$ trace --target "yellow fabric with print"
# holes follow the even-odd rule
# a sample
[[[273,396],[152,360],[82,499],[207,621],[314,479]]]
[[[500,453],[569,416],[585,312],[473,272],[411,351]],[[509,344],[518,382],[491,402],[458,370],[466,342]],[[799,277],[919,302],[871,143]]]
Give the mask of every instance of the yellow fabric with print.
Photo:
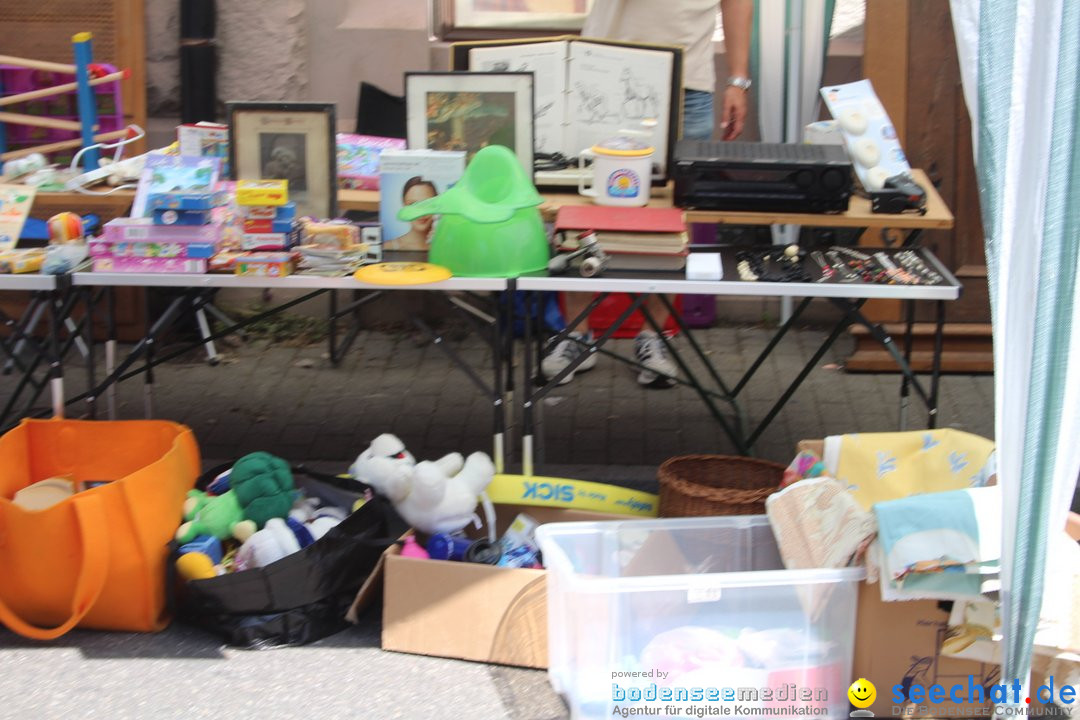
[[[983,437],[952,429],[882,433],[861,433],[841,436],[835,478],[844,484],[862,507],[868,511],[875,503],[902,498],[917,494],[946,491],[986,485],[992,470],[987,466],[995,447],[993,442]]]

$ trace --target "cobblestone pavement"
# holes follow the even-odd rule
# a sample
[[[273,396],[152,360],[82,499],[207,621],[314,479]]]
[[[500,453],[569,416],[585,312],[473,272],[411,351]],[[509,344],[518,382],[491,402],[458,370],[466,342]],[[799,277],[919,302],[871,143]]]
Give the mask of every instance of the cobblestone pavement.
[[[397,433],[418,456],[429,457],[456,450],[490,449],[493,419],[491,403],[438,348],[414,333],[362,331],[342,364],[332,367],[324,344],[297,348],[267,345],[261,341],[220,346],[224,360],[211,367],[196,350],[155,370],[153,396],[153,415],[191,425],[207,458],[228,459],[259,449],[271,449],[290,460],[347,463],[379,432]],[[691,386],[659,390],[638,387],[633,370],[609,357],[601,357],[597,368],[552,391],[541,405],[537,472],[573,469],[583,475],[610,479],[644,477],[670,456],[691,453],[732,453],[736,450]],[[797,440],[854,431],[898,430],[900,375],[845,373],[841,363],[852,347],[846,336],[835,345],[758,440],[757,456],[786,463]],[[759,422],[825,335],[824,330],[804,329],[790,333],[739,396],[750,426]],[[942,377],[939,425],[993,436],[993,376],[947,375]],[[769,330],[751,327],[716,327],[698,331],[696,336],[727,383],[734,383],[769,339]],[[479,337],[449,331],[445,343],[490,380],[490,351]],[[119,417],[142,417],[146,385],[137,377],[118,386]],[[85,373],[69,359],[65,378],[70,394],[85,387]],[[925,427],[926,415],[920,400],[912,394],[907,427]],[[520,460],[518,433],[521,418],[510,418],[511,467]],[[630,340],[615,340],[613,348],[620,353],[632,353]],[[521,344],[515,357],[515,383],[521,387]],[[10,391],[9,377],[0,381],[0,398]],[[74,404],[69,413],[77,417],[86,407]],[[703,377],[702,366],[691,358],[690,366]],[[729,406],[718,404],[732,420]],[[687,351],[685,339],[675,343]]]

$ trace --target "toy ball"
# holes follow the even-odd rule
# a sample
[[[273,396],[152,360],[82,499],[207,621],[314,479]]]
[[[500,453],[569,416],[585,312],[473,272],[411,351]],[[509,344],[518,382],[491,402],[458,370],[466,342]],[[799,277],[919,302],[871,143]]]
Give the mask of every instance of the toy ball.
[[[198,552],[191,552],[180,556],[176,562],[177,571],[182,578],[187,581],[206,579],[216,577],[217,573],[212,559],[204,553]]]
[[[63,212],[49,218],[47,222],[50,244],[63,244],[81,240],[84,236],[84,229],[82,219],[78,214],[71,212]]]

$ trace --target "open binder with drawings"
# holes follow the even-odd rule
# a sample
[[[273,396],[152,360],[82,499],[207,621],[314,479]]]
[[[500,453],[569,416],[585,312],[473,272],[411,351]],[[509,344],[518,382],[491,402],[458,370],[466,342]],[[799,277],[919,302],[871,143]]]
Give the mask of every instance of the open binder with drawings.
[[[535,150],[538,156],[561,155],[572,160],[584,149],[618,134],[623,129],[643,129],[642,120],[657,120],[650,140],[655,149],[653,183],[665,182],[669,176],[675,141],[680,123],[682,84],[682,53],[681,48],[599,40],[571,36],[547,39],[456,43],[451,50],[454,70],[534,72]],[[537,184],[576,184],[577,170],[577,165],[554,173],[537,170]]]

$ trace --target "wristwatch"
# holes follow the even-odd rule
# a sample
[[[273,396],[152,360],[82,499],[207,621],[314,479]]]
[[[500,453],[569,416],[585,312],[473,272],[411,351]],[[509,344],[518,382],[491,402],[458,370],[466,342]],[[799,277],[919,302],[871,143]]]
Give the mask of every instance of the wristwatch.
[[[726,85],[731,86],[747,91],[751,88],[752,82],[750,78],[742,76],[728,76]]]

